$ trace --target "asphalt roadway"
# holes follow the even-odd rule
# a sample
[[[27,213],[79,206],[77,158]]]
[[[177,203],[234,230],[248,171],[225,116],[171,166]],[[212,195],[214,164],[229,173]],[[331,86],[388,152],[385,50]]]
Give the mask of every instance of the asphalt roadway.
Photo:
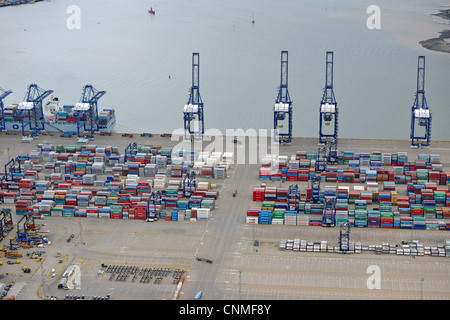
[[[45,250],[43,263],[24,256],[20,265],[9,265],[6,258],[1,257],[0,278],[1,283],[15,282],[15,295],[17,300],[36,300],[55,295],[60,299],[67,295],[83,295],[88,298],[110,295],[112,299],[135,300],[172,300],[176,291],[173,276],[176,271],[183,271],[186,277],[178,296],[178,300],[192,300],[198,291],[203,291],[203,300],[319,300],[340,299],[345,300],[450,299],[450,259],[442,257],[423,256],[414,258],[390,254],[377,255],[372,252],[344,255],[336,253],[280,251],[277,245],[280,240],[298,238],[313,241],[324,240],[337,243],[339,228],[332,228],[273,225],[250,225],[245,223],[246,210],[252,206],[252,189],[262,183],[258,178],[259,164],[237,163],[229,170],[227,179],[212,181],[221,194],[209,220],[192,222],[188,221],[179,222],[159,221],[151,224],[141,220],[123,220],[84,218],[64,218],[50,217],[37,221],[53,243],[39,250]],[[450,236],[446,231],[352,228],[350,240],[364,244],[399,243],[403,240],[418,240],[425,245],[443,244]],[[450,165],[450,142],[433,142],[431,147],[426,149],[410,149],[408,141],[354,140],[340,139],[339,150],[362,152],[408,152],[409,159],[416,159],[419,153],[439,154],[447,172]],[[20,143],[20,136],[6,136],[2,134],[0,138],[0,163],[6,163],[8,157],[25,154],[39,143],[74,145],[76,140],[46,136],[29,143]],[[101,267],[102,263],[109,265],[164,269],[170,273],[159,283],[133,281],[131,276],[124,280],[118,280]],[[171,147],[176,146],[179,142],[157,136],[127,138],[116,135],[112,137],[97,137],[89,144],[117,146],[122,153],[128,143],[133,142]],[[71,264],[78,264],[81,270],[80,289],[58,290],[57,285],[64,271]],[[292,145],[280,146],[280,154],[293,155],[297,151],[317,151],[317,139],[294,139]],[[372,273],[368,272],[370,266],[378,266],[382,285],[369,289],[368,281]],[[239,143],[233,146],[236,153],[247,149],[249,144],[241,137]],[[20,268],[25,265],[31,268],[31,274],[23,274]],[[196,256],[213,260],[212,264],[196,260]],[[272,185],[289,185],[281,182],[266,183]],[[75,235],[71,242],[65,241],[71,234]],[[259,246],[254,246],[254,240],[259,240]],[[34,249],[19,249],[25,253]],[[0,245],[8,244],[7,237]],[[231,196],[236,188],[237,197]],[[307,184],[299,184],[302,190]]]

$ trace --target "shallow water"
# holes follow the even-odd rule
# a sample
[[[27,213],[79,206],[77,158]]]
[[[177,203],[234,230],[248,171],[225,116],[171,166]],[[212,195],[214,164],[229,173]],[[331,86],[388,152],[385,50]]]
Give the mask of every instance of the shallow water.
[[[432,140],[450,140],[449,120],[450,116],[450,55],[426,50],[418,42],[438,35],[443,26],[435,23],[430,15],[439,8],[440,1],[378,1],[381,11],[381,30],[369,30],[365,24],[370,15],[365,11],[372,2],[357,0],[340,1],[330,0],[284,0],[275,2],[267,0],[238,1],[194,0],[157,1],[149,5],[149,1],[81,0],[76,2],[81,11],[80,30],[68,30],[66,20],[71,16],[65,11],[74,1],[54,1],[0,9],[0,28],[3,32],[0,44],[1,69],[0,86],[15,92],[6,99],[5,104],[21,101],[29,84],[34,83],[45,89],[52,89],[65,105],[79,102],[83,85],[89,84],[108,93],[99,101],[99,107],[115,107],[118,117],[116,131],[151,132],[170,132],[183,126],[183,107],[186,103],[191,82],[191,61],[193,52],[200,52],[200,91],[205,107],[205,126],[223,131],[230,128],[253,129],[271,129],[273,125],[273,108],[280,80],[280,51],[289,50],[289,90],[293,105],[293,135],[301,137],[318,137],[319,107],[325,81],[325,54],[327,50],[334,51],[334,89],[340,110],[339,121],[339,138],[409,139],[410,113],[416,88],[417,56],[426,55],[426,75],[425,90],[428,104],[433,114]],[[150,5],[154,7],[156,15],[147,14]],[[254,15],[255,24],[250,23]]]

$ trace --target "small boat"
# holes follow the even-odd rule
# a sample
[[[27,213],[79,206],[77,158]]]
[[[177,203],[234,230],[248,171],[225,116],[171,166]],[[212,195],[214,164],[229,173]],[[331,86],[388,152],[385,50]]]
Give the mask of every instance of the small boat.
[[[151,8],[147,11],[151,14],[155,14],[155,11]]]

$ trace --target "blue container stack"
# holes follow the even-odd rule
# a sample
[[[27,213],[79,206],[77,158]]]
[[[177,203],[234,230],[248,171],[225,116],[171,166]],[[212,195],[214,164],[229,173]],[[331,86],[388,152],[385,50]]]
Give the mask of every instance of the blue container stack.
[[[367,227],[369,228],[373,227],[378,228],[380,225],[381,215],[380,211],[376,210],[369,210],[367,216],[368,216],[367,223]]]
[[[191,196],[191,198],[189,200],[189,208],[197,208],[201,207],[201,203],[203,198],[199,196]]]
[[[260,224],[271,224],[271,222],[272,212],[269,210],[261,210],[259,211],[258,222]]]
[[[182,210],[188,210],[189,208],[189,201],[178,201],[177,204],[177,209]]]

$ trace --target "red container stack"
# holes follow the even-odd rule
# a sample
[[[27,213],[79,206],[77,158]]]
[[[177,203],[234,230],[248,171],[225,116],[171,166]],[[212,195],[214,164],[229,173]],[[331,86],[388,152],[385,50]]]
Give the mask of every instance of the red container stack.
[[[147,215],[147,207],[145,206],[141,206],[139,205],[134,207],[134,219],[146,219]]]

